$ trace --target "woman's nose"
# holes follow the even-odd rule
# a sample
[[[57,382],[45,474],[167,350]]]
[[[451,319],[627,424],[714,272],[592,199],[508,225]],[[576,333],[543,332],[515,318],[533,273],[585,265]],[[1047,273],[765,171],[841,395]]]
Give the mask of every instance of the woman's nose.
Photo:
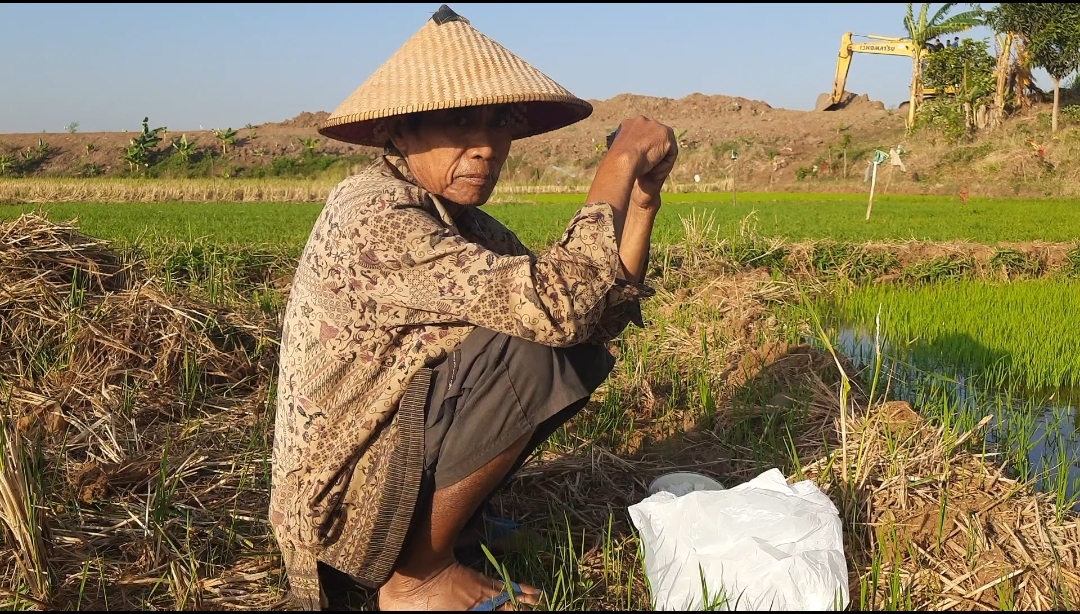
[[[490,139],[484,138],[475,140],[473,145],[469,150],[469,157],[476,159],[490,160],[494,158],[496,154],[496,149]]]

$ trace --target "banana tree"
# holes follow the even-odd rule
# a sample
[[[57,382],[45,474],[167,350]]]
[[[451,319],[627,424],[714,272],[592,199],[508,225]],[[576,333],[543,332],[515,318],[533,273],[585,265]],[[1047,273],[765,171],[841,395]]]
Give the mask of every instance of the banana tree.
[[[148,166],[146,159],[147,158],[146,151],[141,144],[132,139],[129,147],[123,148],[123,158],[129,165],[129,171],[134,173],[135,169]]]
[[[234,143],[237,137],[237,131],[231,128],[223,130],[214,129],[213,132],[214,136],[221,142],[222,146],[223,156],[228,154],[227,153],[228,146]]]
[[[5,154],[0,156],[0,175],[6,174],[7,170],[14,165],[15,159],[10,154]]]
[[[913,66],[907,124],[909,131],[914,125],[915,115],[922,100],[923,85],[922,72],[922,64],[926,54],[928,43],[934,39],[961,32],[983,24],[980,11],[975,9],[949,16],[950,11],[959,3],[945,3],[932,16],[928,17],[930,3],[922,3],[917,19],[912,4],[908,2],[904,25],[914,48]]]
[[[137,138],[137,142],[144,150],[149,151],[153,150],[162,140],[160,133],[167,129],[164,127],[159,127],[151,130],[148,126],[148,118],[144,117],[142,124],[142,132]]]
[[[1033,83],[1030,72],[1030,54],[1027,50],[1027,38],[1023,32],[1032,5],[1011,4],[1005,3],[988,10],[979,7],[984,23],[994,30],[997,47],[997,63],[995,71],[996,79],[994,101],[992,112],[992,125],[996,127],[1000,124],[1004,116],[1008,95],[1011,91],[1016,104],[1022,108],[1027,106],[1030,101],[1026,93]]]
[[[1071,3],[1005,3],[986,13],[986,21],[998,32],[1009,32],[1023,37],[1025,41],[1024,49],[1027,55],[1027,66],[1045,69],[1054,84],[1054,106],[1052,120],[1052,132],[1057,132],[1060,101],[1060,81],[1077,70],[1080,63],[1080,8]]]
[[[315,150],[318,146],[320,139],[316,138],[300,138],[298,137],[302,145],[305,149],[305,154],[309,157],[313,157]]]
[[[185,164],[189,161],[190,156],[195,152],[195,145],[186,139],[186,134],[184,134],[179,138],[174,138],[172,142],[172,146]]]

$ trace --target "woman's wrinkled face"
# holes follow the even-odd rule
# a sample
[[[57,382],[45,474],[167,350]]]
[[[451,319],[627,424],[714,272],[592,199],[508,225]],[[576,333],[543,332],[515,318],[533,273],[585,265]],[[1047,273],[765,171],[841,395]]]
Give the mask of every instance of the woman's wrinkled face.
[[[399,151],[405,156],[410,170],[423,188],[460,206],[476,206],[484,204],[492,193],[511,146],[511,119],[512,107],[508,105],[489,105],[427,112],[398,120],[388,127],[390,138]]]

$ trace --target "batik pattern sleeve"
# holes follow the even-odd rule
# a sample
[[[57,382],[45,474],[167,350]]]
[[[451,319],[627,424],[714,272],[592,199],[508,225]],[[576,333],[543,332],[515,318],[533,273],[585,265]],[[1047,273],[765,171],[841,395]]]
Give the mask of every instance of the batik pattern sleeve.
[[[605,311],[592,335],[586,342],[596,344],[603,344],[611,341],[620,336],[628,324],[632,322],[639,327],[644,327],[640,299],[652,296],[654,291],[646,285],[617,279],[616,286],[608,293]],[[485,245],[504,254],[530,254],[534,253],[526,247],[511,230],[483,211],[477,209],[470,212],[485,240]],[[648,270],[649,254],[646,255],[645,269]]]
[[[503,255],[471,241],[418,206],[391,201],[340,229],[349,239],[343,243],[353,254],[339,254],[333,267],[339,289],[353,300],[379,305],[380,319],[398,320],[401,325],[464,322],[550,346],[563,347],[586,342],[600,329],[608,308],[638,298],[643,292],[637,285],[616,284],[619,259],[612,221],[612,208],[606,203],[590,203],[577,212],[559,242],[538,255]]]

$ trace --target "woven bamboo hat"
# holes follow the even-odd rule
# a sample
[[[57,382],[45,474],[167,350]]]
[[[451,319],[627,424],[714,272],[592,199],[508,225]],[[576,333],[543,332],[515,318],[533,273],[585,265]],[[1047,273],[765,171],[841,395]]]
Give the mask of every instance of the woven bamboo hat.
[[[593,112],[590,103],[575,96],[547,76],[471,26],[467,20],[443,4],[433,17],[332,113],[318,128],[319,133],[329,138],[350,143],[380,147],[386,143],[375,135],[375,120],[401,114],[481,105],[517,103],[525,121],[514,122],[512,137],[518,139],[555,130],[586,118]]]

